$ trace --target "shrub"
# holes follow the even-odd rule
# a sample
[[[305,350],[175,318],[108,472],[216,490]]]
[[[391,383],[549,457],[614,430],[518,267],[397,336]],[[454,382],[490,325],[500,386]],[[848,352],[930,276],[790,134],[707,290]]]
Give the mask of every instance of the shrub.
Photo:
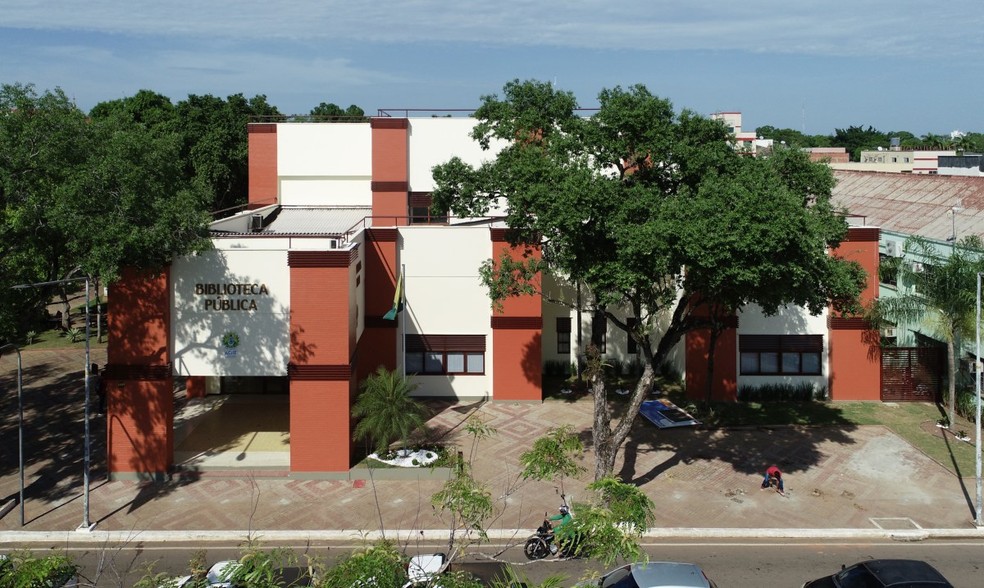
[[[617,378],[623,374],[623,362],[617,359],[613,359],[606,362],[606,370],[607,375]]]
[[[38,332],[34,330],[29,330],[25,335],[27,345],[32,345],[38,337]]]
[[[65,336],[73,343],[84,340],[85,336],[85,332],[84,329],[77,327],[73,327],[65,331]]]
[[[811,383],[802,382],[796,384],[788,383],[768,384],[757,386],[742,386],[738,391],[738,400],[744,402],[798,402],[821,401],[827,399],[827,390],[825,386],[815,386]]]
[[[961,388],[957,390],[957,396],[955,405],[955,409],[958,414],[973,422],[976,417],[976,392],[968,388]]]

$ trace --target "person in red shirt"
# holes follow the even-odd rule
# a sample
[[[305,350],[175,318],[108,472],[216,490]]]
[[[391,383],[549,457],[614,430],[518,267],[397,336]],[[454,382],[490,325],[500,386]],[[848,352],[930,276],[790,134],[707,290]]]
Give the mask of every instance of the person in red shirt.
[[[778,467],[772,464],[766,471],[762,484],[761,489],[767,489],[774,484],[777,488],[777,492],[781,495],[784,495],[784,487],[782,474]]]

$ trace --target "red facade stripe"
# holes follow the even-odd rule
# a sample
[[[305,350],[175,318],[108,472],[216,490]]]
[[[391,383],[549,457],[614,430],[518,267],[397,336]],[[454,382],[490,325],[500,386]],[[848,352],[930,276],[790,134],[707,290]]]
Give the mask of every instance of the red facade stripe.
[[[408,119],[404,118],[378,117],[370,118],[370,127],[373,129],[405,129],[409,128],[409,123]]]
[[[870,324],[864,318],[856,317],[841,317],[831,316],[829,319],[829,328],[833,330],[871,330],[872,328]]]
[[[108,380],[137,380],[148,381],[169,379],[172,375],[172,368],[171,364],[142,365],[138,364],[107,364],[104,369],[103,373],[103,377]]]
[[[288,266],[302,268],[331,268],[346,267],[350,266],[356,253],[354,250],[350,251],[342,250],[335,250],[331,251],[288,251]]]
[[[331,365],[312,365],[308,364],[300,365],[291,364],[288,369],[289,376],[293,380],[307,380],[346,381],[350,380],[354,370],[352,365],[341,364]]]
[[[378,242],[397,242],[398,238],[398,229],[378,229],[372,228],[367,231],[368,237],[371,241]]]
[[[542,329],[542,317],[534,316],[491,316],[491,327],[494,329],[531,329],[538,330]],[[570,332],[568,323],[568,332]]]
[[[408,192],[409,185],[407,181],[371,181],[371,188],[372,192]]]
[[[277,125],[272,123],[252,123],[248,125],[248,133],[270,133],[277,134]]]
[[[843,242],[878,242],[880,239],[880,228],[850,228]]]

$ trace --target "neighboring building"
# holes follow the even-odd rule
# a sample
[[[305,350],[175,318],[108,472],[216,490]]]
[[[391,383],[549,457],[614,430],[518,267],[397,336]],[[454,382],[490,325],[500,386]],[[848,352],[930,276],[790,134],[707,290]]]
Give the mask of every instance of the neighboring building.
[[[938,160],[938,175],[949,175],[979,177],[984,176],[984,155],[976,154],[966,154],[962,155],[940,156]]]
[[[836,170],[849,171],[863,171],[897,173],[904,173],[934,175],[938,173],[938,158],[955,155],[956,151],[906,151],[893,149],[887,150],[879,149],[868,151],[861,151],[859,162],[832,162],[831,167]]]
[[[816,162],[837,163],[845,163],[849,162],[849,155],[844,147],[811,147],[803,149],[810,155],[810,160]]]
[[[928,261],[906,251],[906,242],[910,237],[917,236],[927,240],[943,256],[949,255],[955,242],[973,234],[984,239],[984,177],[959,177],[944,175],[900,175],[866,172],[835,171],[836,186],[833,191],[833,201],[835,205],[845,208],[868,223],[882,227],[879,246],[880,264],[888,268],[903,263],[925,272]],[[942,345],[931,319],[910,324],[901,323],[881,333],[889,344],[904,347],[932,344]],[[881,281],[880,288],[884,296],[894,296],[897,292],[912,288],[912,284],[898,283],[898,275],[889,271],[877,273]],[[962,341],[961,359],[970,360],[975,352],[972,341]]]
[[[754,155],[764,151],[769,151],[773,146],[773,140],[761,138],[756,136],[755,132],[742,130],[742,116],[741,112],[733,111],[731,112],[717,112],[710,115],[710,119],[722,121],[732,132],[736,145],[742,152]]]
[[[494,155],[501,144],[484,153],[469,136],[474,118],[374,118],[364,123],[266,123],[249,125],[249,211],[211,224],[214,250],[179,259],[158,276],[129,272],[113,286],[106,377],[109,389],[107,439],[108,472],[114,477],[160,477],[174,466],[173,378],[182,378],[188,395],[262,394],[280,397],[289,404],[289,473],[295,477],[346,476],[353,458],[351,407],[360,381],[380,365],[414,375],[418,396],[514,402],[541,402],[544,365],[570,366],[594,340],[608,359],[628,365],[640,357],[623,332],[592,316],[530,296],[506,300],[502,311],[493,311],[479,276],[480,263],[504,253],[523,255],[507,245],[504,225],[498,218],[460,219],[434,216],[430,210],[431,168],[455,155],[474,165]],[[864,322],[788,308],[771,318],[747,307],[718,341],[713,391],[716,398],[734,399],[740,386],[806,382],[838,399],[879,399],[878,356],[870,352]],[[707,332],[693,332],[669,358],[685,377],[688,394],[702,399],[706,389]],[[853,226],[837,253],[857,261],[871,274],[877,273],[879,232],[876,226]],[[572,301],[578,300],[576,289],[546,275],[544,286]],[[396,298],[404,302],[394,321],[386,318]],[[867,301],[878,295],[877,280],[863,293]]]

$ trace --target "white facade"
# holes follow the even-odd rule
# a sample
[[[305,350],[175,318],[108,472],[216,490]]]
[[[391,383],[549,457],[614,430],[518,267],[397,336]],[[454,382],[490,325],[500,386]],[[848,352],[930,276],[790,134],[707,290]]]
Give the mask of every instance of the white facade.
[[[737,334],[739,338],[743,335],[773,335],[778,334],[823,335],[823,349],[821,357],[821,373],[817,375],[795,375],[783,376],[774,374],[764,375],[741,375],[740,365],[741,344],[736,347],[735,365],[739,366],[737,380],[739,389],[746,386],[755,387],[766,385],[812,383],[815,389],[827,388],[830,373],[829,352],[830,346],[827,309],[815,316],[811,315],[804,308],[793,306],[783,307],[776,315],[766,316],[756,304],[743,308],[739,315],[739,328]]]
[[[506,143],[502,141],[491,141],[489,151],[483,151],[477,141],[471,139],[471,133],[478,120],[468,116],[467,118],[432,118],[410,119],[409,152],[409,176],[410,190],[414,192],[431,192],[434,188],[432,169],[435,165],[445,163],[454,155],[469,165],[477,166],[486,161],[493,159]]]
[[[175,375],[190,376],[286,376],[289,357],[289,330],[290,276],[287,261],[286,239],[263,239],[238,244],[238,247],[212,250],[197,256],[177,258],[171,265],[171,341]],[[237,244],[217,241],[216,246]]]
[[[372,175],[371,134],[369,123],[335,123],[329,124],[283,123],[278,125],[277,164],[279,203],[285,206],[372,206],[371,182]]]
[[[404,334],[436,335],[451,334],[480,335],[486,337],[485,375],[416,375],[413,381],[419,385],[417,394],[427,396],[491,397],[493,355],[492,350],[491,305],[486,288],[482,285],[478,270],[481,264],[492,256],[492,245],[488,226],[469,227],[420,226],[400,228],[399,257],[404,272],[405,306],[401,318]],[[398,343],[398,363],[402,366],[404,359],[403,340]]]

